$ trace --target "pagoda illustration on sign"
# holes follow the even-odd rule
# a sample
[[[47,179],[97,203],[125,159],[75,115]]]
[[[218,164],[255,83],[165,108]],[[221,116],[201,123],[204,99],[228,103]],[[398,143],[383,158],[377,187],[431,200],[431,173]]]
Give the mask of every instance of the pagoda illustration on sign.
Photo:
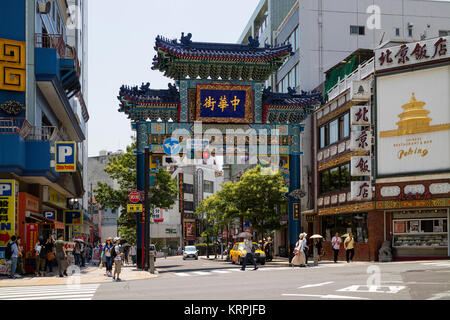
[[[415,94],[412,92],[412,97],[410,101],[401,107],[405,111],[397,116],[401,119],[397,123],[398,129],[379,132],[381,138],[407,135],[440,131],[446,130],[450,130],[450,123],[445,124],[433,125],[429,125],[432,120],[428,115],[431,112],[423,108],[426,103],[421,101],[416,100]]]

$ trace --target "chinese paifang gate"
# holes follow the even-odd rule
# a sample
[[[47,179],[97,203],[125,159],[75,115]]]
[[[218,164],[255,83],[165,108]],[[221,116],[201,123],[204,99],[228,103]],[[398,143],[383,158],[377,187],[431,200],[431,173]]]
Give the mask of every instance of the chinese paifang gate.
[[[265,88],[265,81],[282,66],[283,62],[292,54],[291,44],[274,47],[267,45],[260,48],[258,38],[249,37],[248,45],[192,42],[192,34],[182,35],[180,40],[171,40],[158,36],[154,47],[157,53],[154,58],[152,69],[160,71],[175,81],[175,86],[169,83],[168,89],[158,90],[150,89],[149,83],[138,86],[121,86],[118,98],[120,102],[119,112],[125,113],[132,122],[132,126],[137,132],[137,188],[143,191],[145,186],[144,151],[147,146],[152,154],[164,154],[163,143],[176,129],[183,129],[194,135],[194,122],[201,122],[204,130],[213,128],[225,133],[225,129],[259,130],[266,129],[268,133],[273,129],[278,129],[280,137],[279,149],[280,159],[285,168],[284,175],[289,187],[289,193],[300,189],[300,137],[303,127],[300,123],[317,107],[321,105],[322,97],[321,92],[303,92],[299,94],[289,87],[287,93],[273,93],[271,87]],[[289,238],[291,246],[295,243],[301,230],[299,212],[300,199],[289,196]],[[141,220],[137,219],[138,262],[140,259],[142,230]]]

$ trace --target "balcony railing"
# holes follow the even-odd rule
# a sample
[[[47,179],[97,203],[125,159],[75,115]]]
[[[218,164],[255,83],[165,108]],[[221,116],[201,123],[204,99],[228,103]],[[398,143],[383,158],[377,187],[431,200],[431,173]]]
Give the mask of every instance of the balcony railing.
[[[74,66],[76,70],[77,75],[80,76],[81,72],[81,68],[76,49],[73,47],[66,44],[62,35],[60,34],[49,34],[35,33],[35,48],[45,48],[56,49],[60,58],[65,59],[74,59]]]
[[[0,135],[5,134],[19,134],[24,140],[31,141],[47,141],[54,142],[61,138],[60,137],[58,128],[51,126],[32,126],[26,119],[22,118],[0,118]]]
[[[338,96],[348,89],[350,88],[352,81],[357,81],[361,80],[365,78],[374,72],[374,58],[372,58],[360,65],[352,73],[348,74],[345,78],[341,80],[333,87],[328,91],[328,101],[330,101]]]

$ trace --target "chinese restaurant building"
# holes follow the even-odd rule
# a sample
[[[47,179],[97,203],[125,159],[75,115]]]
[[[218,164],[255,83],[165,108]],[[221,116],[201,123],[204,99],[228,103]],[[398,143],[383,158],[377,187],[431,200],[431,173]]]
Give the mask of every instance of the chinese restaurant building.
[[[391,241],[395,259],[400,260],[423,258],[438,258],[450,256],[448,228],[450,200],[450,102],[449,90],[450,86],[450,55],[448,51],[449,36],[380,49],[375,52],[376,84],[377,99],[376,106],[376,213],[382,216],[385,223],[383,234],[384,240]]]
[[[328,102],[313,113],[313,181],[315,209],[302,213],[307,224],[304,230],[308,230],[323,236],[323,243],[324,259],[333,260],[333,254],[331,243],[332,238],[337,232],[341,237],[352,232],[355,240],[355,253],[354,260],[361,261],[372,261],[377,259],[377,254],[382,242],[383,218],[375,213],[375,203],[373,197],[373,184],[371,180],[371,162],[372,144],[371,131],[372,123],[371,118],[374,70],[374,63],[373,52],[369,50],[357,50],[345,60],[348,61],[355,57],[359,65],[327,92]],[[339,260],[345,260],[345,250],[341,249],[339,255]],[[333,75],[333,69],[340,68],[342,63],[326,72]]]

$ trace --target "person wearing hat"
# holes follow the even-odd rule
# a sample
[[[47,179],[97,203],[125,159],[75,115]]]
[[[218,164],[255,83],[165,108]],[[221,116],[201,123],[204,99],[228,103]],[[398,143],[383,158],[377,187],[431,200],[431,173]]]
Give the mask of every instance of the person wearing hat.
[[[106,263],[106,274],[108,277],[112,277],[112,253],[111,253],[113,246],[111,237],[109,237],[106,239],[106,243],[103,249],[105,261]]]
[[[299,236],[299,240],[297,242],[295,246],[294,252],[294,256],[291,262],[293,266],[293,267],[298,266],[302,267],[306,267],[305,262],[306,264],[304,249],[303,251],[304,241],[304,235],[302,232]]]
[[[114,260],[114,269],[113,280],[120,281],[122,280],[119,277],[121,270],[122,258],[123,254],[121,251],[120,239],[121,238],[117,237],[113,239],[115,243],[112,251],[112,255]],[[117,279],[116,277],[117,274]]]
[[[308,265],[308,252],[309,248],[307,244],[307,233],[303,233],[303,250],[305,254],[305,257],[306,265]]]

